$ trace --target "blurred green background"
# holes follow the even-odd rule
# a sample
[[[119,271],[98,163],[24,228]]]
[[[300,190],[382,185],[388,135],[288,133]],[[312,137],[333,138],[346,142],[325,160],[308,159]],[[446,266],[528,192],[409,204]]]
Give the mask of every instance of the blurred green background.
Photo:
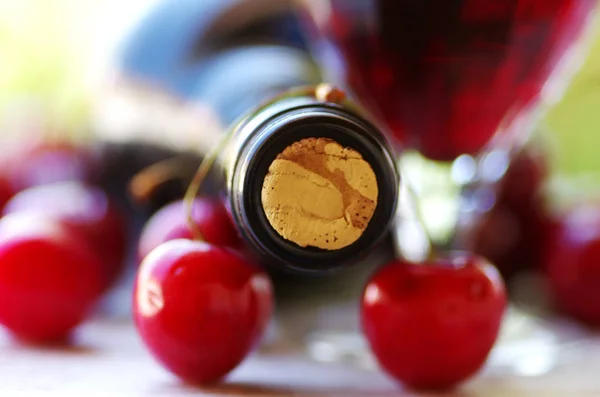
[[[152,6],[155,0],[0,0],[0,126],[15,113],[15,107],[21,109],[24,103],[37,111],[43,110],[43,115],[48,123],[58,126],[64,131],[77,134],[84,130],[80,127],[87,119],[90,104],[89,99],[96,91],[109,71],[110,57],[122,37],[145,9]]]
[[[78,131],[78,126],[85,121],[89,111],[89,97],[107,69],[110,61],[107,57],[138,14],[152,4],[153,0],[129,0],[124,2],[115,0],[0,0],[0,125],[10,115],[15,103],[34,101],[45,113],[50,122],[71,131]],[[600,170],[600,29],[596,28],[590,53],[582,69],[572,82],[562,101],[550,113],[541,128],[550,132],[552,145],[555,149],[555,170],[564,175],[594,174]],[[595,27],[600,26],[600,18],[596,18]]]
[[[551,110],[547,117],[546,124],[550,131],[556,139],[557,157],[557,166],[560,171],[568,174],[600,171],[600,18],[596,16],[592,32],[590,51],[582,68],[573,80],[561,102]]]

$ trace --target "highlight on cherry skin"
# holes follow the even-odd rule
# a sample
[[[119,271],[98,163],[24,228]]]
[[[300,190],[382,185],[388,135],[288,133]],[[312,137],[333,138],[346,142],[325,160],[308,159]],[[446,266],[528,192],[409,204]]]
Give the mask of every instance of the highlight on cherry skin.
[[[133,298],[133,314],[139,335],[156,360],[175,375],[188,382],[196,384],[205,384],[219,381],[240,364],[259,341],[270,319],[273,308],[273,295],[270,279],[262,270],[232,250],[207,243],[183,239],[176,239],[161,244],[144,259],[138,271]]]
[[[3,213],[7,214],[20,212],[46,215],[58,220],[66,227],[72,229],[74,233],[80,235],[95,252],[102,261],[105,275],[103,282],[106,290],[117,280],[123,269],[127,247],[126,224],[123,216],[105,192],[98,188],[78,181],[68,181],[32,187],[17,193],[6,205]]]
[[[188,221],[188,211],[187,204],[182,200],[178,200],[164,207],[153,215],[146,224],[139,239],[138,250],[138,257],[140,261],[161,243],[172,240],[181,238],[190,240],[194,238],[193,232]],[[223,204],[216,199],[204,197],[198,197],[191,203],[192,218],[204,241],[220,246],[226,246],[234,248],[240,248],[242,243]]]
[[[375,273],[369,281],[362,296],[361,313],[362,328],[371,349],[383,370],[409,388],[438,390],[452,388],[476,374],[484,364],[497,338],[501,326],[507,299],[503,281],[496,269],[486,259],[467,253],[455,252],[419,265],[398,260],[388,264]]]
[[[70,336],[72,330],[90,314],[103,292],[104,274],[101,261],[84,239],[57,220],[38,214],[16,213],[4,216],[0,221],[0,324],[19,339],[34,343],[63,342]]]

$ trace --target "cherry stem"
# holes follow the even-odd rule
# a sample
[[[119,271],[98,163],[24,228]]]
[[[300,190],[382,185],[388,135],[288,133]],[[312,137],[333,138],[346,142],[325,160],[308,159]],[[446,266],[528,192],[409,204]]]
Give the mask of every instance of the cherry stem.
[[[136,202],[145,202],[149,200],[155,190],[162,185],[167,182],[181,177],[189,167],[189,160],[179,157],[174,157],[160,161],[145,168],[136,174],[131,180],[129,184],[129,193]]]
[[[198,241],[204,241],[202,234],[193,219],[193,204],[202,186],[202,184],[208,175],[220,152],[223,151],[229,141],[231,134],[228,133],[208,152],[202,161],[187,190],[183,200],[186,208],[187,222],[194,239]]]

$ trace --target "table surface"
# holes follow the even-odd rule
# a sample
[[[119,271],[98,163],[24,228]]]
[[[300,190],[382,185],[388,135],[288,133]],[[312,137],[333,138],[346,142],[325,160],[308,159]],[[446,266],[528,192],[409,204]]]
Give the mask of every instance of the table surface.
[[[129,321],[123,320],[96,320],[84,325],[77,334],[76,344],[69,348],[34,348],[17,344],[5,334],[0,333],[0,396],[164,396],[316,396],[378,396],[417,395],[403,389],[377,370],[348,364],[319,362],[301,353],[305,350],[286,348],[286,343],[271,342],[244,362],[222,385],[201,389],[183,384],[160,367],[144,349]],[[473,397],[482,396],[564,396],[569,397],[600,396],[600,338],[567,328],[555,332],[541,327],[532,338],[502,343],[482,373],[456,391],[444,395]],[[571,334],[560,341],[555,337],[566,332]]]

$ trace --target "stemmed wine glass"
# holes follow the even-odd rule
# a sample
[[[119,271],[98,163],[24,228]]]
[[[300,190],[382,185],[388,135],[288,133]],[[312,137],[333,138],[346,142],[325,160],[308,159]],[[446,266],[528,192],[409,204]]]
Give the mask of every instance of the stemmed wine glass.
[[[351,90],[372,113],[402,150],[399,162],[404,181],[403,204],[414,200],[414,206],[399,209],[400,216],[396,236],[399,251],[415,259],[427,254],[429,249],[468,249],[467,241],[456,237],[461,235],[459,213],[469,212],[470,224],[494,204],[494,188],[506,171],[511,158],[524,145],[541,115],[556,102],[585,55],[586,38],[598,1],[592,0],[304,0],[303,4],[310,15],[309,28],[340,57],[344,79]],[[532,319],[512,309],[504,332],[505,338],[537,337],[541,329]],[[308,346],[317,356],[325,350],[341,349],[350,336],[338,334],[314,334]],[[407,235],[401,232],[411,219],[421,227],[421,239],[414,226]],[[415,251],[415,244],[425,248]]]

